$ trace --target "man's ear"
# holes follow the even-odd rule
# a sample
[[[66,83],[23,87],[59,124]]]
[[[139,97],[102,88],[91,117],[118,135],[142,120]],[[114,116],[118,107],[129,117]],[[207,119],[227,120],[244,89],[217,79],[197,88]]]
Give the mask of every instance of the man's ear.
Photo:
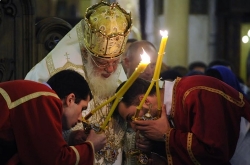
[[[147,105],[151,103],[150,102],[148,98],[149,97],[147,97],[144,103],[145,104]],[[140,95],[139,97],[140,103],[145,95]]]
[[[140,103],[142,99],[143,99],[144,95],[140,95],[139,97]]]
[[[73,103],[75,102],[75,97],[74,93],[70,93],[68,96],[66,96],[65,100],[65,104],[68,106]]]

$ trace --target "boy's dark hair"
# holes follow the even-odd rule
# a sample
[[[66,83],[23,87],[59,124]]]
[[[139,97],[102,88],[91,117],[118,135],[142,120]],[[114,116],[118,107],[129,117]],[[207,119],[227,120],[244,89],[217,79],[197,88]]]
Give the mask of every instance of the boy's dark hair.
[[[150,85],[150,82],[140,78],[137,78],[127,91],[126,91],[121,100],[124,104],[128,107],[132,105],[139,105],[140,101],[138,96],[142,94],[146,94],[147,91]],[[150,95],[152,95],[156,93],[156,89],[155,85],[154,85],[151,90],[149,94]],[[126,82],[126,81],[121,84],[120,85],[117,89],[117,92]]]
[[[86,100],[89,95],[91,100],[93,98],[91,91],[87,82],[82,75],[81,75],[77,72],[73,70],[64,70],[62,71],[61,71],[52,76],[47,82],[54,91],[56,92],[60,99],[63,99],[71,93],[74,93],[75,97],[76,97],[75,102],[77,104],[82,100]]]
[[[142,94],[146,94],[147,91],[150,85],[150,82],[140,78],[137,78],[127,91],[125,93],[121,99],[122,100],[120,101],[124,103],[126,107],[128,107],[132,105],[139,105],[140,103],[139,97],[138,96]],[[154,85],[149,93],[151,96],[155,94],[156,94],[156,86]],[[114,116],[117,120],[119,117],[118,111],[116,106],[116,109],[113,114],[113,118]],[[118,88],[117,87],[116,92],[118,92],[126,82],[125,80],[124,82],[120,84]]]

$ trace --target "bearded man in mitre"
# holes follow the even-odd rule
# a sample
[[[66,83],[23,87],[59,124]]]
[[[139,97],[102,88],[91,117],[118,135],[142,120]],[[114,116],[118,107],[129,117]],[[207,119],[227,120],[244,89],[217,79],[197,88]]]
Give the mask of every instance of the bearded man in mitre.
[[[110,4],[102,1],[90,7],[86,11],[85,17],[70,31],[65,35],[51,52],[41,61],[32,68],[25,78],[26,79],[42,82],[46,82],[50,77],[61,70],[72,69],[79,72],[87,81],[93,94],[93,98],[89,103],[87,111],[84,111],[83,117],[114,94],[116,89],[120,83],[126,80],[126,76],[120,62],[120,56],[124,51],[125,45],[131,29],[132,23],[131,14],[120,7],[118,3],[114,3]],[[95,154],[96,164],[113,164],[118,165],[122,164],[122,139],[124,135],[124,131],[120,125],[116,123],[115,119],[110,120],[105,131],[107,138],[107,144],[102,150]],[[90,123],[101,125],[106,118],[110,109],[110,104],[107,104],[91,116],[89,120]],[[68,135],[72,130],[63,132],[66,142],[68,139]],[[80,123],[75,126],[74,130],[82,129],[82,124]]]

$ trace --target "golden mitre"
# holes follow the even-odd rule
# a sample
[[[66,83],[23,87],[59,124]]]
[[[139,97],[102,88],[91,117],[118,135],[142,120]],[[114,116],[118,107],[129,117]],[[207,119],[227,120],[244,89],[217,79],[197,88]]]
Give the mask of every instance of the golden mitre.
[[[90,52],[95,56],[102,58],[112,58],[120,56],[124,52],[126,43],[132,26],[132,22],[131,13],[126,12],[123,8],[120,7],[118,3],[114,3],[110,4],[106,2],[101,1],[101,2],[94,5],[88,8],[87,8],[84,19],[83,23],[84,43],[86,48]]]

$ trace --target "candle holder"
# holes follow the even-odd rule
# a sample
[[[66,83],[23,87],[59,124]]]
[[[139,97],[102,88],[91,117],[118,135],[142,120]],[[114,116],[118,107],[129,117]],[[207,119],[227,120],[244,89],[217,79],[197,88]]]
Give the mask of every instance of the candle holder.
[[[147,153],[145,153],[140,150],[136,148],[132,148],[134,149],[130,149],[127,153],[128,156],[133,156],[137,157],[137,161],[141,164],[143,164],[143,165],[148,163],[149,159],[149,154]],[[147,112],[142,116],[138,116],[139,114],[136,116],[138,117],[133,116],[132,119],[133,120],[157,120],[159,117],[158,113],[157,116],[153,116],[151,113],[152,109],[152,105],[149,105],[149,108]],[[141,136],[140,134],[139,136],[143,138],[142,134]]]
[[[137,161],[141,164],[148,164],[149,159],[150,155],[149,153],[145,153],[140,150],[137,148],[132,148],[134,149],[130,149],[127,153],[128,157],[129,156],[137,157]],[[136,120],[155,120],[156,118],[151,116],[151,114],[146,113],[144,116],[136,118],[138,119]],[[138,136],[142,137],[144,136],[140,135]]]
[[[96,132],[102,132],[103,131],[99,124],[97,123],[94,124],[86,122],[87,121],[82,121],[83,126],[84,130],[85,133],[88,134],[89,134],[91,129],[92,129]]]
[[[156,116],[151,115],[152,107],[152,106],[150,103],[148,111],[142,116],[140,118],[138,111],[136,111],[137,114],[132,117],[132,120],[145,120],[143,121],[148,120],[155,120],[161,117],[159,116],[158,112]],[[156,111],[159,112],[159,110]]]

